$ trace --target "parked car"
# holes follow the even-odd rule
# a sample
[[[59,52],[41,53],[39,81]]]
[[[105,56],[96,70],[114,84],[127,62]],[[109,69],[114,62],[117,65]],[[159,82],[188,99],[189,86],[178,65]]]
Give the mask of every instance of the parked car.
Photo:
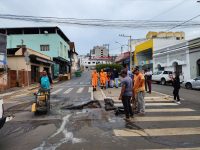
[[[4,114],[3,100],[3,99],[0,98],[0,129],[1,129],[6,121],[6,118]]]
[[[187,89],[200,89],[200,76],[197,77],[193,79],[188,80],[182,83],[182,86],[186,88]]]
[[[166,85],[164,84],[172,82],[171,78],[173,73],[172,71],[156,71],[158,72],[154,72],[152,76],[152,81],[154,81],[158,83],[161,83],[162,85]]]

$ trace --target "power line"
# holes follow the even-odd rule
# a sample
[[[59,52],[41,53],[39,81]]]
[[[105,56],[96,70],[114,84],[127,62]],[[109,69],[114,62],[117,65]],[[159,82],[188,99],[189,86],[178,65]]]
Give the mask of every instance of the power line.
[[[150,19],[151,20],[152,20],[161,16],[171,11],[172,10],[173,10],[178,7],[185,3],[187,0],[183,0],[180,2],[168,9],[155,16]]]
[[[179,20],[175,21],[158,21],[138,20],[119,20],[99,19],[86,19],[70,18],[66,18],[50,17],[30,16],[19,15],[5,14],[0,14],[0,18],[3,19],[15,20],[26,21],[35,22],[39,23],[40,22],[51,23],[55,23],[69,25],[88,26],[99,27],[126,28],[132,28],[136,29],[140,28],[144,29],[155,28],[164,28],[162,29],[171,28],[177,26],[181,24],[182,28],[195,27],[199,27],[200,25],[200,23],[198,22],[191,22],[185,25],[182,23],[184,22]]]
[[[187,20],[184,22],[173,27],[166,31],[169,31],[176,28],[181,26],[199,17],[200,17],[200,14],[196,16],[188,20]]]

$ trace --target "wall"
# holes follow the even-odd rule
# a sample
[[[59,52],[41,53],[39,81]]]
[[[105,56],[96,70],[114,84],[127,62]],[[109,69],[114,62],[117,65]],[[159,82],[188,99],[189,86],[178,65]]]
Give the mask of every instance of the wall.
[[[198,72],[197,63],[197,62],[200,58],[200,49],[198,49],[199,51],[192,53],[191,52],[189,56],[190,60],[190,70],[191,78],[193,78],[197,77],[198,73],[197,70]]]
[[[26,45],[27,48],[30,48],[37,51],[42,53],[51,57],[55,57],[60,56],[68,60],[69,60],[68,52],[69,48],[69,45],[57,34],[26,34],[22,35],[23,34],[19,35],[8,35],[7,40],[7,48],[16,48],[17,46],[22,44],[22,39],[23,41],[23,45]],[[50,45],[50,51],[40,51],[40,45],[45,45],[48,44]],[[67,52],[61,52],[60,43],[61,41],[63,46],[62,50],[64,51],[64,46],[66,46]]]
[[[156,51],[167,47],[175,45],[181,43],[185,42],[185,40],[179,40],[165,39],[153,39],[153,51]]]
[[[31,71],[31,68],[29,64],[27,68],[27,66],[25,62],[24,57],[8,57],[8,68],[11,70],[27,70],[28,69],[28,71]]]

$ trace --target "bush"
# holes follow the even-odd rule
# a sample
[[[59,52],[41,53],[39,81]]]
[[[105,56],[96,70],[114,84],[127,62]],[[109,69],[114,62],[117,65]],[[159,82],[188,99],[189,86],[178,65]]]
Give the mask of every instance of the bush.
[[[123,66],[119,64],[99,64],[97,65],[96,66],[97,73],[98,71],[99,73],[101,69],[117,69],[119,73],[120,72],[122,70]]]

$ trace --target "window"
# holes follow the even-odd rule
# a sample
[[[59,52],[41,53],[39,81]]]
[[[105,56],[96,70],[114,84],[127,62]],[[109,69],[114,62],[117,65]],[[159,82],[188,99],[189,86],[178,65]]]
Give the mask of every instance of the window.
[[[63,54],[63,45],[61,41],[60,43],[60,56],[64,55]]]
[[[95,62],[91,62],[94,64],[95,64]]]
[[[168,71],[164,71],[163,74],[168,74]]]
[[[43,51],[49,51],[50,50],[49,45],[40,45],[40,50]]]
[[[88,62],[88,64],[91,64],[91,62]]]

